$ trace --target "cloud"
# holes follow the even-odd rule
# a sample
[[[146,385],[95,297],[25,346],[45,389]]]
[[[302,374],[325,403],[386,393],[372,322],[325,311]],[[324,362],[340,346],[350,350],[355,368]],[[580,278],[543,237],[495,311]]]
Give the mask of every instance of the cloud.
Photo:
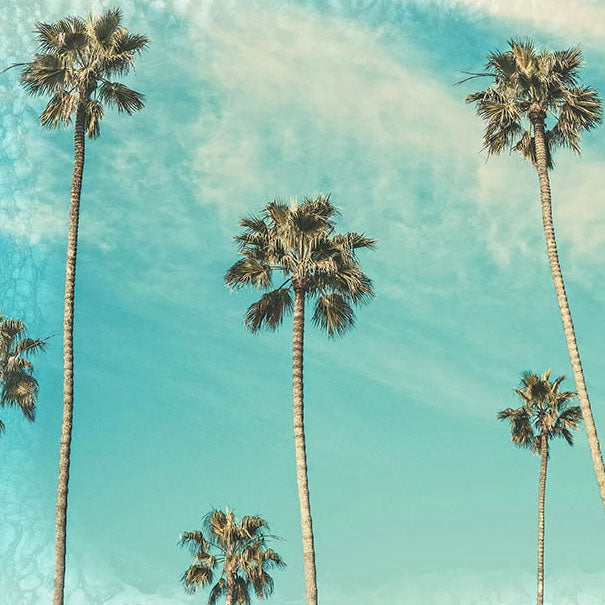
[[[354,151],[384,180],[398,171],[397,159],[404,153],[436,161],[442,160],[466,133],[478,130],[475,122],[445,84],[418,69],[402,64],[381,45],[379,34],[352,20],[329,17],[308,9],[252,3],[247,8],[227,2],[200,14],[194,7],[181,9],[190,21],[197,55],[205,57],[198,67],[198,77],[213,87],[212,102],[202,109],[196,135],[201,142],[197,156],[203,200],[235,204],[243,191],[257,192],[280,191],[295,179],[290,173],[297,168],[304,173],[317,156],[329,155],[336,172]]]
[[[600,44],[605,32],[605,6],[599,2],[583,0],[578,0],[571,5],[565,0],[431,0],[431,3],[441,9],[449,9],[462,10],[472,18],[487,16],[500,21],[526,24],[541,31],[545,31],[576,42],[588,40],[593,44]],[[422,2],[423,7],[429,3]],[[417,0],[412,1],[419,5]]]

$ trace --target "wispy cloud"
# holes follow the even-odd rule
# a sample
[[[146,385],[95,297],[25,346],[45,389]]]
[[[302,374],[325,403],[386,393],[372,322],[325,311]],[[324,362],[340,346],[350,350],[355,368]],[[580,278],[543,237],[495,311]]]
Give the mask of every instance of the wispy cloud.
[[[594,44],[599,44],[605,34],[605,7],[601,2],[582,0],[575,1],[572,6],[565,0],[432,0],[420,3],[416,0],[409,2],[426,6],[429,2],[440,10],[447,9],[463,10],[470,18],[475,18],[487,16],[500,22],[523,24],[541,31],[578,42],[588,40]]]

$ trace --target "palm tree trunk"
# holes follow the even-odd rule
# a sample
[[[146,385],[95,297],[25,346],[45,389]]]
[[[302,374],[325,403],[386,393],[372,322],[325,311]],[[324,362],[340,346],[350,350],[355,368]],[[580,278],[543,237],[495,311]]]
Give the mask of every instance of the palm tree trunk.
[[[544,533],[545,525],[545,496],[548,452],[548,443],[546,434],[543,432],[541,436],[541,461],[538,506],[538,558],[537,581],[537,605],[543,605],[544,593]]]
[[[305,290],[301,288],[295,288],[295,301],[293,323],[293,418],[298,490],[301,520],[306,597],[306,605],[317,605],[317,591],[314,541],[308,484],[304,421],[303,372],[304,330],[305,306]]]
[[[74,297],[80,198],[85,156],[85,104],[88,95],[84,95],[77,110],[74,139],[74,163],[70,199],[66,266],[63,329],[64,335],[63,346],[64,368],[63,397],[63,414],[60,449],[56,512],[55,572],[53,594],[53,605],[63,605],[64,599],[67,507],[73,410],[73,336],[74,314]]]
[[[576,340],[573,322],[567,298],[558,255],[552,213],[550,184],[548,175],[544,123],[543,115],[532,116],[535,136],[536,166],[539,178],[543,223],[547,252],[568,350],[575,381],[578,398],[581,409],[602,503],[605,510],[605,468],[586,386],[580,357]]]
[[[226,590],[226,605],[233,605],[234,591],[234,578],[228,574],[226,580],[227,585]]]

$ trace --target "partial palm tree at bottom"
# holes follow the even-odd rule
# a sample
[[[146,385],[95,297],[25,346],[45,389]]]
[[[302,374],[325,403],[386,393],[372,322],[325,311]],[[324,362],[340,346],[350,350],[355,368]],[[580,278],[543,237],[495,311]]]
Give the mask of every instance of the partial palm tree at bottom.
[[[224,511],[217,509],[213,510],[204,517],[201,530],[181,533],[179,545],[189,548],[194,560],[181,578],[187,592],[194,593],[201,587],[210,586],[215,580],[215,571],[219,570],[220,574],[210,591],[208,605],[216,605],[224,596],[226,605],[249,605],[251,591],[260,599],[267,598],[273,593],[274,582],[267,570],[284,567],[285,564],[277,552],[267,546],[268,541],[277,537],[267,533],[269,529],[267,522],[259,516],[245,516],[239,521],[230,509]]]
[[[511,440],[516,446],[527,449],[541,456],[538,503],[538,557],[537,580],[537,605],[543,605],[544,595],[544,547],[545,525],[545,498],[547,467],[549,455],[549,441],[555,437],[565,439],[569,445],[573,445],[572,431],[578,427],[583,417],[579,406],[568,407],[570,402],[577,394],[572,392],[559,392],[559,386],[566,377],[562,376],[550,382],[550,369],[542,377],[528,371],[522,375],[520,385],[516,392],[524,403],[518,409],[508,408],[498,413],[498,418],[510,421]]]

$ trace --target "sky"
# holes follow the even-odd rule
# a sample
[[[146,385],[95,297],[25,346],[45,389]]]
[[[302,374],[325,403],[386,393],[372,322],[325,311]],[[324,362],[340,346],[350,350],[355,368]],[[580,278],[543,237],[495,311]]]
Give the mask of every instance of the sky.
[[[361,231],[379,240],[375,251],[362,254],[361,264],[375,282],[376,300],[358,311],[356,329],[332,342],[308,324],[305,345],[306,428],[320,600],[329,605],[516,605],[534,600],[539,459],[511,445],[507,426],[496,420],[497,411],[516,404],[514,389],[523,370],[571,375],[544,247],[536,173],[517,156],[486,159],[481,150],[482,125],[463,99],[480,84],[455,85],[464,70],[480,70],[489,51],[504,48],[510,37],[528,35],[552,49],[581,44],[585,53],[584,82],[605,91],[605,5],[579,0],[572,11],[563,0],[490,1],[486,0],[223,0],[128,0],[120,3],[126,25],[152,39],[126,82],[146,95],[146,109],[133,117],[107,112],[100,139],[87,143],[76,292],[74,425],[68,523],[67,604],[149,605],[206,602],[207,592],[186,596],[178,579],[191,560],[176,544],[181,531],[197,529],[210,508],[230,506],[238,515],[259,514],[268,519],[288,568],[275,572],[275,604],[302,605],[304,586],[291,419],[291,334],[287,323],[278,333],[250,335],[241,320],[255,293],[226,290],[222,276],[237,257],[232,238],[240,216],[257,211],[270,199],[329,193],[342,213],[340,229]],[[0,593],[9,605],[48,603],[54,564],[54,513],[62,396],[62,319],[66,223],[73,155],[71,132],[41,131],[37,120],[44,100],[25,97],[14,70],[0,76],[0,305],[4,315],[26,319],[32,336],[50,336],[48,351],[35,359],[40,391],[36,423],[27,423],[16,411],[0,410],[7,429],[0,442]],[[605,210],[599,197],[605,186],[605,156],[602,127],[584,137],[582,157],[560,151],[551,179],[561,259],[597,427],[605,437],[604,277]],[[553,444],[547,489],[546,604],[600,605],[605,593],[605,524],[583,428],[572,449],[562,442]],[[33,24],[115,5],[96,0],[5,0],[0,16],[0,55],[3,66],[28,59],[36,51]]]

